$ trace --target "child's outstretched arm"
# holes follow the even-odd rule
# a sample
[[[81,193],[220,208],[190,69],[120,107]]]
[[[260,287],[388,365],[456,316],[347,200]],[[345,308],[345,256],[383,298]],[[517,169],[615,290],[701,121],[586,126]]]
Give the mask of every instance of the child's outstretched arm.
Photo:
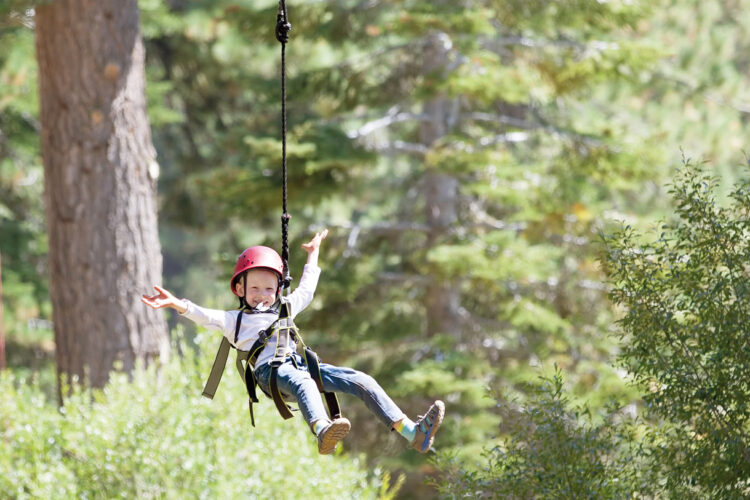
[[[181,314],[183,314],[187,311],[187,307],[184,301],[175,297],[171,292],[155,284],[154,287],[159,293],[153,296],[143,295],[141,301],[147,305],[155,309],[167,307],[174,309]]]
[[[309,242],[302,245],[303,250],[305,250],[308,254],[307,263],[312,265],[317,266],[319,252],[319,248],[323,239],[327,236],[329,230],[325,229],[317,233]]]
[[[298,287],[287,297],[290,303],[292,315],[296,316],[310,304],[313,298],[320,274],[320,269],[317,264],[318,262],[319,249],[322,241],[328,235],[328,229],[316,233],[310,241],[302,245],[302,249],[306,251],[308,255],[306,264]]]

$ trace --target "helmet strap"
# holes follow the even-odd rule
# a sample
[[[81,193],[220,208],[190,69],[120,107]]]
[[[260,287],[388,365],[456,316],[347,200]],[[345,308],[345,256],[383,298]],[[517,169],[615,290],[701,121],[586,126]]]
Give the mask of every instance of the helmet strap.
[[[247,270],[242,274],[243,288],[243,300],[245,304],[249,309],[249,304],[246,299],[247,295],[247,276],[248,272]]]
[[[249,308],[249,304],[246,302],[247,288],[247,284],[245,277],[247,273],[247,271],[244,272],[244,273],[240,275],[239,279],[242,279],[243,283],[244,292],[243,296],[240,296],[239,299],[240,309],[247,308]],[[236,283],[235,286],[236,288]]]

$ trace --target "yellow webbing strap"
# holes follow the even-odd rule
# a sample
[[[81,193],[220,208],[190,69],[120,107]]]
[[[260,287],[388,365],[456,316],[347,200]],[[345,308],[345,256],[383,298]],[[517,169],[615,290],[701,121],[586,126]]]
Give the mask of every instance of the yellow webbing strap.
[[[289,312],[289,303],[282,301],[279,313],[279,318],[273,327],[276,334],[276,344],[274,352],[274,356],[270,363],[271,367],[269,385],[272,398],[282,418],[287,419],[291,418],[293,415],[284,400],[277,383],[277,371],[279,366],[284,363],[288,352],[289,339],[297,334],[297,329],[293,322]]]
[[[228,354],[232,346],[226,337],[223,337],[213,364],[208,378],[203,391],[202,395],[212,400],[214,396],[222,377],[228,356]],[[236,364],[241,376],[244,376],[242,361],[248,359],[248,353],[238,349]],[[235,326],[234,340],[237,341],[245,307],[239,310]]]
[[[221,380],[228,356],[231,346],[228,340],[224,337],[223,337],[206,383],[202,395],[210,399],[213,399],[217,388]]]
[[[294,417],[288,406],[284,401],[277,384],[277,366],[271,367],[269,388],[274,402],[277,409],[282,418],[287,419]]]
[[[222,378],[231,345],[228,340],[224,337],[221,342],[207,380],[203,390],[202,395],[210,399],[214,397],[219,384]],[[243,362],[246,362],[249,356],[249,352],[237,349],[235,365],[241,377],[245,377],[245,366]]]
[[[235,364],[239,374],[243,379],[245,376],[246,369],[249,358],[250,351],[244,351],[237,349]]]
[[[271,362],[280,365],[285,359],[288,353],[289,337],[296,341],[297,328],[289,314],[289,304],[283,301],[280,306],[279,315],[279,319],[274,323],[273,328],[277,334],[274,356]]]
[[[305,355],[305,361],[309,371],[318,388],[319,392],[324,396],[328,410],[329,415],[332,420],[341,417],[341,411],[336,394],[332,392],[326,392],[323,386],[322,377],[319,364],[320,360],[319,356],[311,349],[305,345],[304,351]]]

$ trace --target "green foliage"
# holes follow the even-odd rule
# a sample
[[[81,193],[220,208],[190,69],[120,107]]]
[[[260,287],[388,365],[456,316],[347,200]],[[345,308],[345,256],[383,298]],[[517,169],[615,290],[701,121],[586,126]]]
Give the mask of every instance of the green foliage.
[[[557,361],[567,372],[577,396],[601,405],[608,394],[632,395],[608,363],[614,344],[600,333],[609,329],[611,315],[591,240],[613,212],[622,216],[652,215],[666,198],[653,183],[663,174],[664,159],[685,144],[695,153],[717,161],[741,147],[747,135],[747,0],[731,2],[689,0],[631,1],[443,0],[328,0],[321,2],[288,2],[294,31],[288,48],[289,146],[292,267],[297,277],[304,258],[297,245],[321,224],[332,228],[321,255],[324,272],[315,303],[300,320],[309,343],[321,348],[327,359],[364,368],[395,393],[408,414],[420,412],[428,396],[449,401],[448,417],[437,445],[454,448],[467,460],[496,429],[500,411],[482,395],[486,386],[521,393],[539,361]],[[279,46],[272,34],[277,10],[275,1],[139,0],[147,54],[147,104],[160,164],[159,197],[165,283],[179,293],[207,305],[230,306],[226,280],[238,252],[250,244],[279,245],[278,220],[281,200]],[[28,335],[22,325],[30,318],[49,316],[44,267],[45,242],[32,21],[25,11],[32,1],[9,0],[0,7],[0,139],[0,215],[5,315],[13,334]],[[459,327],[426,334],[431,311],[425,297],[438,286],[457,292]],[[429,204],[426,179],[438,174],[456,181],[455,218],[448,226],[430,227],[429,215],[447,207]],[[421,137],[426,126],[444,123],[446,131],[430,143]],[[386,460],[379,438],[371,440],[374,460]],[[444,116],[428,113],[435,101],[445,101]],[[406,452],[402,461],[417,460]]]
[[[625,310],[620,322],[624,347],[619,359],[642,388],[648,415],[664,424],[654,428],[654,463],[667,479],[666,489],[675,497],[686,495],[697,498],[736,498],[746,496],[750,490],[750,388],[747,383],[747,374],[750,369],[749,324],[750,296],[748,282],[748,263],[750,255],[750,180],[737,183],[726,204],[716,197],[718,180],[701,167],[688,161],[678,174],[670,190],[676,213],[675,218],[664,222],[648,240],[627,225],[607,239],[606,263],[612,284],[611,299]]]
[[[21,17],[27,10],[33,8],[35,5],[44,3],[49,0],[4,0],[0,5],[0,30],[7,25],[11,25]]]
[[[657,0],[651,4],[654,14],[638,23],[639,39],[660,48],[666,56],[650,72],[640,72],[637,76],[639,83],[633,87],[612,88],[623,106],[632,110],[640,120],[645,119],[650,125],[652,132],[661,138],[661,147],[667,155],[661,165],[671,165],[682,147],[688,156],[703,159],[720,170],[722,181],[730,188],[738,173],[733,164],[736,153],[746,147],[746,139],[748,135],[747,104],[750,100],[747,53],[750,48],[750,34],[746,28],[747,17],[750,1]],[[642,208],[653,211],[655,207],[651,204]]]
[[[503,412],[503,427],[508,434],[497,445],[485,450],[483,467],[475,469],[444,454],[436,462],[447,473],[440,485],[441,493],[452,498],[470,498],[613,499],[650,496],[651,486],[640,471],[639,461],[632,458],[637,450],[636,438],[637,427],[614,410],[598,415],[592,415],[587,407],[576,407],[568,401],[561,371],[557,370],[550,378],[542,377],[538,383],[530,387],[528,400],[519,406],[497,401]]]
[[[199,395],[215,346],[211,341],[196,354],[191,346],[181,345],[182,359],[175,358],[158,367],[138,368],[130,377],[115,373],[102,391],[91,391],[75,386],[61,409],[45,398],[36,384],[15,378],[10,371],[0,372],[0,441],[4,445],[0,457],[0,497],[20,499],[50,498],[392,498],[400,483],[389,485],[387,477],[382,482],[377,471],[369,473],[356,457],[318,455],[315,439],[299,417],[289,421],[281,421],[269,399],[256,406],[257,428],[250,427],[245,389],[230,362],[215,400],[209,401]]]
[[[0,5],[0,56],[0,252],[2,256],[2,269],[4,309],[4,321],[9,335],[18,335],[23,329],[22,325],[32,318],[49,317],[50,311],[46,279],[46,263],[47,241],[45,230],[43,199],[43,173],[39,137],[37,82],[37,69],[34,57],[33,15],[24,9],[31,7],[30,2],[12,1]]]
[[[470,8],[452,1],[414,2],[375,1],[365,4],[337,1],[299,5],[293,12],[295,29],[289,48],[293,70],[290,87],[293,115],[317,127],[334,121],[358,144],[380,156],[373,170],[355,170],[335,187],[342,196],[336,212],[311,208],[312,222],[343,219],[347,222],[326,241],[321,261],[335,263],[336,270],[325,269],[318,294],[324,305],[311,323],[321,341],[333,343],[340,352],[355,352],[354,362],[374,369],[378,380],[414,381],[407,411],[426,397],[445,397],[455,402],[448,419],[472,418],[480,433],[491,433],[498,416],[475,396],[483,386],[499,387],[522,372],[529,374],[529,359],[555,354],[575,375],[582,356],[600,361],[609,354],[595,323],[606,315],[606,296],[601,286],[584,288],[583,282],[597,283],[601,278],[590,242],[614,191],[635,187],[649,172],[641,166],[651,153],[649,137],[630,138],[630,129],[620,122],[620,110],[605,100],[589,99],[602,87],[628,85],[662,55],[661,51],[632,37],[631,28],[647,14],[641,2],[575,2],[571,4],[477,1]],[[455,183],[456,190],[439,202],[430,194],[435,178]],[[441,436],[443,445],[467,446],[460,425]],[[314,207],[318,197],[327,195],[330,184],[305,185]],[[431,329],[431,319],[442,314],[456,320]],[[437,289],[458,300],[429,303]],[[475,360],[473,366],[465,370],[452,354]],[[448,222],[432,220],[435,213],[456,213]],[[444,382],[441,386],[417,383],[431,378]]]

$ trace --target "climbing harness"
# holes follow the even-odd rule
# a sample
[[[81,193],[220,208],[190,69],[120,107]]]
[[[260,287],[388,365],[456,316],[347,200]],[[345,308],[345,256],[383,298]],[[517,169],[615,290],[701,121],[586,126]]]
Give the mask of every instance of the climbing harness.
[[[233,293],[239,297],[235,287],[237,280],[251,269],[259,267],[272,269],[279,274],[280,280],[276,302],[268,309],[261,312],[253,308],[240,296],[240,307],[235,326],[234,344],[236,345],[244,314],[265,313],[278,314],[278,318],[266,330],[259,332],[259,337],[248,351],[237,349],[236,367],[245,384],[248,393],[251,422],[255,427],[253,404],[258,402],[256,391],[257,382],[254,372],[257,359],[270,339],[275,338],[274,356],[270,362],[269,393],[283,419],[290,419],[293,415],[278,386],[277,379],[278,369],[295,350],[289,348],[290,341],[303,347],[305,365],[325,400],[331,421],[342,416],[335,393],[324,391],[319,365],[320,357],[304,343],[297,327],[293,321],[288,301],[280,294],[282,289],[287,291],[292,281],[288,264],[289,257],[288,224],[291,217],[287,211],[286,104],[286,72],[285,49],[291,27],[288,20],[285,0],[280,0],[278,10],[275,34],[281,45],[282,182],[282,214],[281,218],[282,242],[281,263],[277,253],[268,247],[252,247],[245,250],[238,258],[230,284]],[[232,343],[224,336],[220,345],[202,394],[212,400],[221,379]],[[294,356],[291,361],[297,366]]]
[[[305,345],[297,327],[292,320],[288,302],[281,297],[270,309],[262,312],[278,312],[279,317],[271,326],[259,333],[259,337],[248,351],[237,349],[236,367],[245,384],[249,399],[249,411],[252,425],[255,426],[253,404],[258,402],[256,390],[257,382],[254,374],[255,364],[259,355],[270,339],[275,337],[274,357],[270,362],[269,392],[268,396],[272,398],[281,416],[286,420],[292,417],[291,409],[284,400],[284,396],[279,389],[277,383],[277,373],[279,368],[293,352],[289,348],[289,341],[302,345],[305,363],[312,378],[325,400],[331,420],[341,417],[340,407],[335,393],[324,391],[319,365],[320,359],[312,349]],[[223,374],[231,344],[225,336],[221,343],[202,394],[212,400]],[[243,308],[239,312],[235,326],[235,343],[237,342],[243,316],[254,312],[248,308]]]

